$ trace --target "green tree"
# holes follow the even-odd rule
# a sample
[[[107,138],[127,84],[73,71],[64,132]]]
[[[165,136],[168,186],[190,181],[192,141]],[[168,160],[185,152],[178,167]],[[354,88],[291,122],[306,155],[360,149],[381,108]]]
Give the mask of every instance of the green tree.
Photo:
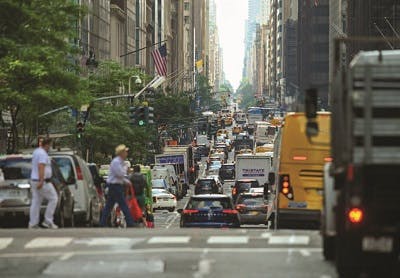
[[[155,131],[150,127],[133,127],[129,122],[129,107],[134,105],[139,106],[141,101],[125,98],[121,98],[104,101],[96,101],[97,98],[118,95],[123,90],[128,95],[129,79],[131,76],[131,93],[135,94],[147,83],[150,77],[142,73],[138,69],[132,68],[123,68],[119,63],[112,61],[101,61],[96,71],[83,80],[83,83],[92,100],[89,119],[86,125],[81,148],[85,153],[85,150],[89,150],[95,162],[103,163],[108,162],[109,156],[113,155],[115,146],[119,144],[125,144],[131,148],[131,154],[135,159],[142,160],[147,154],[147,144],[152,141]],[[135,76],[139,76],[143,84],[135,84]]]
[[[241,101],[240,105],[242,109],[246,109],[251,106],[254,106],[256,103],[256,98],[255,98],[253,86],[246,80],[243,80],[240,85],[235,94],[241,96]]]
[[[76,38],[76,24],[83,11],[80,6],[73,1],[57,0],[1,0],[0,6],[0,110],[7,110],[11,112],[12,119],[13,151],[18,148],[18,126],[22,126],[26,129],[34,129],[33,121],[41,113],[62,105],[71,105],[76,107],[86,98],[81,89],[74,58],[77,51],[76,47],[68,39]]]

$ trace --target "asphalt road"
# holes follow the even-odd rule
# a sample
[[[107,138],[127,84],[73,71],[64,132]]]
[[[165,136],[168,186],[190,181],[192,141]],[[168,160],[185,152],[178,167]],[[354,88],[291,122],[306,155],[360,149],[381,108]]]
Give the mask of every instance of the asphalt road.
[[[162,228],[150,229],[94,229],[30,230],[20,229],[0,230],[0,271],[1,277],[142,277],[222,277],[314,277],[321,278],[336,277],[333,266],[322,259],[319,234],[315,231],[295,231],[285,230],[274,232],[263,229],[181,229],[173,227],[169,229]]]

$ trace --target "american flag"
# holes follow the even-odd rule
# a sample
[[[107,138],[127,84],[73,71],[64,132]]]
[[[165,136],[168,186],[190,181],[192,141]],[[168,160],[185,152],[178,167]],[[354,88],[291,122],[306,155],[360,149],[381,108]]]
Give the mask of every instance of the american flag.
[[[166,76],[167,74],[167,53],[166,44],[164,44],[159,47],[160,48],[155,48],[151,53],[157,72],[160,76]]]

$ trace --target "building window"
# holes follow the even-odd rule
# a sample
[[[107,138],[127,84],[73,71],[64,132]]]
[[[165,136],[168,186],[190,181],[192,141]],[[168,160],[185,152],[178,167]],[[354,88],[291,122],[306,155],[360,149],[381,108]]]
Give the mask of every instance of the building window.
[[[190,9],[190,3],[189,2],[185,2],[184,5],[184,9],[187,11],[191,10]]]
[[[184,22],[185,24],[189,24],[190,22],[190,20],[189,16],[185,16],[184,18]]]

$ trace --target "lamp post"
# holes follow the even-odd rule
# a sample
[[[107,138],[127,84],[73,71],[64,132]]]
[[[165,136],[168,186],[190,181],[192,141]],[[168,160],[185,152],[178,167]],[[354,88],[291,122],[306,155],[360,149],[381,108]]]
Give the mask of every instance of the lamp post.
[[[138,85],[142,84],[142,81],[138,75],[134,75],[129,77],[128,88],[128,94],[131,94],[131,80],[134,76],[135,79],[136,77],[135,84]]]

